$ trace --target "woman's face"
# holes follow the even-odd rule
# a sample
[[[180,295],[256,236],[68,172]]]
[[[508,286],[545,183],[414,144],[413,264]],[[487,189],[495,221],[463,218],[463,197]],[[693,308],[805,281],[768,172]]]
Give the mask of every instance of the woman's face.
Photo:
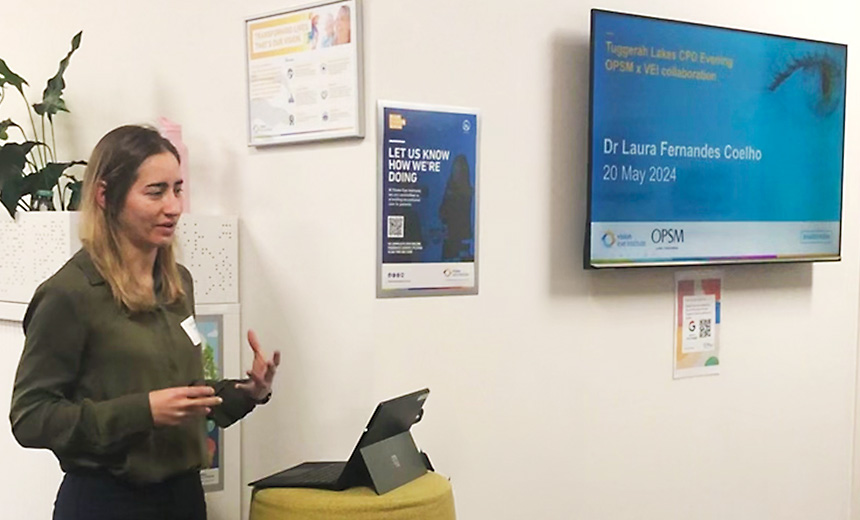
[[[138,249],[146,251],[169,245],[172,241],[177,223],[182,210],[182,181],[179,163],[171,153],[165,152],[148,157],[138,168],[137,178],[127,194],[123,207],[118,216],[119,230],[125,239]]]

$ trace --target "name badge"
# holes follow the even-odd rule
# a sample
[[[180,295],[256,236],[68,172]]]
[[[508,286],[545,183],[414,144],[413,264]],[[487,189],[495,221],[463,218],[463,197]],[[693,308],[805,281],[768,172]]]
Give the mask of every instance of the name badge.
[[[181,326],[189,338],[195,346],[199,346],[202,342],[201,336],[197,328],[195,320],[193,314],[181,322]]]

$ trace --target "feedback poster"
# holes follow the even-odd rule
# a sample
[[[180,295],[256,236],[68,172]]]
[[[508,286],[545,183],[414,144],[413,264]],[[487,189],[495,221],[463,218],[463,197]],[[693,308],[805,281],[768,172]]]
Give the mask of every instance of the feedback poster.
[[[379,196],[377,293],[379,297],[411,296],[434,294],[478,294],[477,260],[478,126],[480,121],[476,110],[379,102]]]
[[[675,333],[674,378],[679,378],[718,374],[720,365],[719,338],[721,319],[721,295],[722,273],[718,271],[677,272],[675,283]]]
[[[740,259],[799,256],[811,258],[838,254],[839,248],[845,98],[846,47],[838,45],[595,11],[592,99],[592,260],[609,264],[626,259]]]

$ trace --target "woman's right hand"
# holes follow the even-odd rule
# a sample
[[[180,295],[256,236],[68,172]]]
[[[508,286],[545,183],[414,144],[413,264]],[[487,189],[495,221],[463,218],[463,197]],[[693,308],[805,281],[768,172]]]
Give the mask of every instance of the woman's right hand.
[[[207,386],[188,386],[186,387],[175,387],[149,392],[149,398],[150,408],[155,426],[173,426],[178,425],[193,417],[206,416],[212,409],[210,408],[222,404],[222,398],[215,396],[214,388]]]

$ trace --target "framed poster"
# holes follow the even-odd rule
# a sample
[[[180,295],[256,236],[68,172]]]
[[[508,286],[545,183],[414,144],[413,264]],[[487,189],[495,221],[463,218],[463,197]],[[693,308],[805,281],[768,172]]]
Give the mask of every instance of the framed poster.
[[[250,146],[258,146],[364,136],[361,16],[361,0],[329,0],[247,19],[245,23],[248,117],[248,141]]]
[[[201,343],[204,372],[204,379],[209,380],[224,379],[223,353],[224,349],[224,328],[223,317],[218,314],[196,315],[197,328],[202,339]],[[206,419],[208,461],[206,465],[201,470],[201,480],[205,491],[219,491],[223,489],[223,468],[224,464],[223,455],[223,429],[216,426],[214,421]]]
[[[211,518],[240,518],[242,511],[241,503],[244,486],[241,480],[240,454],[241,448],[241,426],[237,423],[226,429],[217,428],[212,424],[207,423],[209,462],[210,467],[201,469],[201,481],[206,492],[207,507]],[[203,358],[205,377],[209,379],[214,369],[217,373],[216,378],[241,378],[241,368],[240,351],[242,344],[240,325],[240,304],[203,304],[197,303],[195,307],[195,320],[204,343]]]
[[[673,375],[675,379],[697,376],[720,374],[720,358],[719,343],[721,319],[721,301],[722,271],[708,270],[706,271],[686,271],[675,273],[675,301],[674,368]]]
[[[478,160],[479,114],[475,109],[408,104],[380,101],[378,107],[378,198],[377,297],[478,294]]]

